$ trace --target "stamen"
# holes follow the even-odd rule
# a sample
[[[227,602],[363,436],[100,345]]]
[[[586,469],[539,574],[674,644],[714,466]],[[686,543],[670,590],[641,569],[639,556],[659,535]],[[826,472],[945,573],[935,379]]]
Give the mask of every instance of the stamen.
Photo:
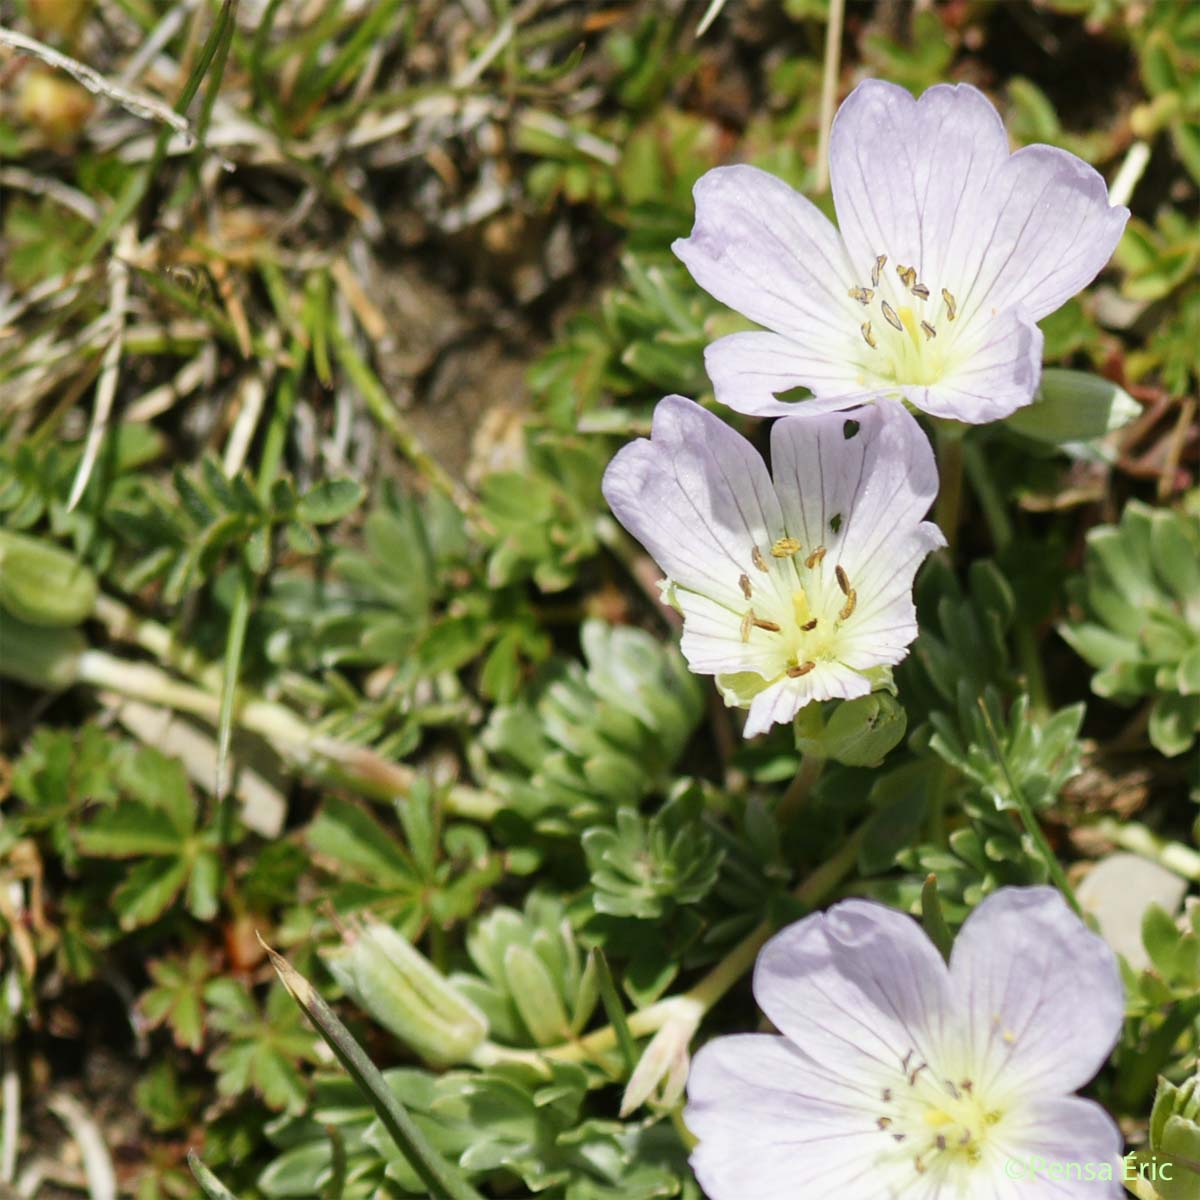
[[[953,321],[956,319],[957,309],[955,298],[946,288],[941,288],[941,295],[947,309],[947,314],[948,320]]]
[[[865,306],[868,305],[874,294],[873,290],[860,286],[856,286],[849,289],[848,293],[850,297]]]
[[[839,619],[843,621],[847,620],[855,611],[857,599],[857,594],[855,589],[851,588],[848,594],[847,602],[839,612]]]
[[[881,1130],[886,1130],[891,1126],[892,1122],[891,1118],[884,1116],[880,1116],[877,1121],[878,1128]]]
[[[927,1069],[927,1064],[923,1062],[908,1075],[908,1083],[910,1087],[915,1086],[916,1080],[919,1075],[922,1071]]]
[[[750,580],[747,574],[743,573],[739,576],[738,582],[745,599],[750,600],[752,597],[752,589]]]
[[[800,626],[801,631],[805,632],[809,632],[816,628],[818,623],[818,619],[814,617],[809,621]]]
[[[882,301],[881,305],[884,317],[896,330],[903,331],[904,327],[899,317],[887,301]]]
[[[801,664],[788,667],[786,673],[789,677],[794,678],[802,677],[815,669],[816,663],[810,660]]]
[[[926,301],[930,295],[928,287],[923,284],[917,283],[910,288],[911,293]]]
[[[774,558],[784,558],[793,556],[801,549],[801,545],[796,539],[789,537],[785,537],[777,540],[770,548],[770,552]]]
[[[754,545],[751,552],[751,558],[754,566],[759,570],[765,573],[769,572],[769,568],[764,559],[758,546]]]
[[[876,348],[878,344],[872,330],[872,323],[868,321],[862,324],[861,328],[861,332],[864,339],[871,348]]]
[[[944,1135],[938,1134],[935,1139],[935,1143],[939,1151],[943,1151],[947,1149],[947,1142]]]
[[[851,590],[848,577],[843,567],[840,564],[835,567],[835,576],[839,587],[844,595],[850,596]]]
[[[748,643],[754,620],[754,615],[752,610],[748,610],[742,619],[740,627],[740,635],[742,643]]]
[[[932,340],[936,335],[936,329],[926,321],[920,321],[920,327],[928,340]]]
[[[776,622],[760,618],[753,616],[753,626],[769,632],[781,632],[781,626]]]
[[[882,1098],[884,1102],[891,1102],[893,1097],[892,1089],[888,1088],[884,1088],[882,1094]]]
[[[917,280],[917,273],[914,268],[897,265],[897,274],[905,287],[911,290]]]
[[[881,272],[887,261],[887,255],[879,255],[876,259],[871,278],[873,287],[878,287]]]
[[[811,570],[819,564],[824,558],[827,552],[826,547],[822,545],[815,550],[806,558],[805,563],[806,568]]]

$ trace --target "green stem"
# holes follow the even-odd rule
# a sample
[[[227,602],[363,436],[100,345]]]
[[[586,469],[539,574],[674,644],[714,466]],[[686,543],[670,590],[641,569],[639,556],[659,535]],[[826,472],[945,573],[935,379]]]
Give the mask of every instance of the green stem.
[[[1182,843],[1162,838],[1144,825],[1137,823],[1121,823],[1112,818],[1104,818],[1087,827],[1123,849],[1154,861],[1164,868],[1189,880],[1200,882],[1200,853]]]
[[[670,997],[628,1016],[628,1031],[637,1038],[658,1032],[673,1016],[682,1015],[698,1018],[709,1011],[752,967],[762,947],[775,931],[774,925],[765,921],[758,926],[687,993]],[[815,908],[850,872],[855,864],[865,828],[860,826],[834,855],[808,876],[792,894],[806,908]],[[541,1051],[545,1056],[556,1060],[576,1062],[589,1060],[617,1045],[618,1037],[615,1027],[608,1025],[582,1038]]]
[[[989,528],[996,551],[1002,554],[1011,544],[1014,537],[1013,525],[987,464],[985,456],[978,442],[964,440],[963,454],[966,473]],[[1020,660],[1034,715],[1044,717],[1050,712],[1048,691],[1036,638],[1033,630],[1026,621],[1019,621],[1015,636],[1017,653]]]
[[[947,540],[949,552],[952,558],[957,548],[958,532],[963,488],[964,452],[964,438],[959,428],[938,420],[935,424],[935,436],[940,483],[935,509],[935,519]]]
[[[781,827],[786,828],[794,822],[801,811],[805,808],[812,791],[822,775],[827,759],[818,753],[807,753],[803,756],[801,764],[779,803],[776,814]]]
[[[1014,778],[984,700],[980,698],[978,703],[994,754],[1002,769],[1012,798],[1026,831],[1037,847],[1053,880],[1076,913],[1082,916],[1082,910],[1063,869],[1047,840],[1027,799]]]

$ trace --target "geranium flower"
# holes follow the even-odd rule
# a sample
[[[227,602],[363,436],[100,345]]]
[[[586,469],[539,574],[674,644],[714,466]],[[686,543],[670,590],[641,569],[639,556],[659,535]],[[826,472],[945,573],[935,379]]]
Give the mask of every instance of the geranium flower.
[[[805,197],[766,172],[744,165],[712,169],[695,184],[696,218],[691,237],[676,241],[673,249],[705,291],[771,331],[735,333],[708,346],[705,362],[719,401],[741,412],[763,416],[843,410],[879,396],[896,396],[935,416],[978,424],[1002,417],[1031,402],[1039,380],[1043,338],[1035,324],[1091,281],[1108,260],[1124,229],[1129,210],[1109,205],[1104,178],[1080,159],[1060,149],[1035,144],[1010,155],[1003,125],[991,102],[970,85],[937,85],[915,100],[899,86],[868,79],[841,105],[830,134],[830,176],[840,231]],[[799,408],[776,397],[802,385],[814,394]]]
[[[962,926],[948,966],[912,918],[878,904],[851,899],[790,926],[763,947],[754,976],[754,996],[783,1036],[755,1034],[716,1038],[700,1050],[692,1067],[685,1121],[699,1140],[691,1164],[710,1200],[886,1200],[1040,1200],[1121,1195],[1120,1178],[1120,1132],[1100,1106],[1071,1094],[1093,1077],[1116,1043],[1123,1017],[1123,993],[1115,957],[1050,888],[1005,888],[983,901]]]
[[[840,414],[776,422],[771,432],[773,482],[759,454],[723,421],[688,399],[671,395],[656,406],[651,440],[638,439],[618,452],[604,476],[603,492],[618,520],[643,544],[666,574],[664,597],[684,615],[682,651],[694,673],[715,675],[728,704],[749,707],[746,737],[791,719],[809,701],[866,695],[905,654],[918,629],[910,590],[917,567],[929,551],[945,543],[937,527],[922,520],[937,490],[937,476],[930,445],[912,416],[897,402],[862,409],[851,421]]]

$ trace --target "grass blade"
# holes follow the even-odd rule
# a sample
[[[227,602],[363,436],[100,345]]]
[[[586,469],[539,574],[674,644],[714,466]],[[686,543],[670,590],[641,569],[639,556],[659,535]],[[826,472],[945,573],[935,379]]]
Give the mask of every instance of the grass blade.
[[[380,1120],[397,1146],[430,1193],[432,1200],[482,1200],[481,1196],[457,1170],[438,1154],[357,1042],[307,980],[295,970],[287,960],[262,942],[282,982],[358,1086],[370,1100]]]

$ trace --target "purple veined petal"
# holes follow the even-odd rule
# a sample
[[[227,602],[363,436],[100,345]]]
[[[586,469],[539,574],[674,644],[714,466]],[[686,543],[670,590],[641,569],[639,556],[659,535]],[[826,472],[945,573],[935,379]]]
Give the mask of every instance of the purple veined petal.
[[[667,575],[679,585],[740,612],[744,605],[738,576],[754,572],[750,554],[755,545],[769,544],[783,534],[782,514],[764,462],[750,444],[720,419],[684,397],[669,396],[655,408],[651,440],[640,439],[622,448],[607,468],[602,485],[606,500],[622,525],[641,542]],[[774,587],[770,575],[765,586]]]
[[[937,493],[937,473],[931,445],[915,419],[898,402],[885,400],[849,414],[784,419],[772,428],[772,456],[775,484],[788,528],[808,547],[825,546],[827,553],[821,567],[831,574],[839,564],[857,593],[856,620],[845,625],[847,635],[910,589],[914,572],[926,552],[945,542],[935,528],[921,523]]]
[[[855,364],[856,348],[844,337],[807,345],[773,332],[745,332],[726,335],[705,347],[705,366],[718,401],[736,411],[752,416],[808,416],[851,409],[872,401],[876,393],[864,388],[861,372]],[[781,400],[776,397],[800,386],[814,391],[814,397],[802,400]],[[855,330],[854,321],[846,319],[846,329]]]
[[[969,85],[936,85],[916,100],[903,88],[878,80],[865,80],[844,101],[833,122],[830,143],[830,177],[839,226],[861,284],[866,284],[877,256],[887,255],[886,271],[910,265],[937,296],[941,287],[958,287],[964,270],[973,275],[987,246],[980,229],[981,219],[996,211],[989,192],[991,177],[1008,158],[1008,144],[1001,118],[984,95]]]
[[[751,628],[745,641],[742,636],[739,616],[731,616],[729,608],[712,599],[682,588],[675,588],[674,598],[684,617],[684,626],[680,648],[691,670],[698,674],[713,674],[749,672],[771,679],[783,672],[786,663],[777,638],[759,628]],[[744,597],[739,597],[742,608],[746,606]]]
[[[877,1161],[882,1138],[871,1108],[875,1096],[819,1069],[784,1038],[751,1034],[714,1039],[702,1048],[693,1061],[684,1120],[699,1142],[690,1161],[709,1200],[822,1200],[829,1196],[887,1195],[887,1187],[901,1188],[912,1174],[900,1163],[883,1164]]]
[[[1128,208],[1109,205],[1106,182],[1091,166],[1064,150],[1035,144],[1019,150],[1001,166],[992,182],[993,215],[976,233],[986,252],[970,274],[963,274],[957,298],[961,320],[972,323],[978,315],[1020,304],[1035,321],[1049,314],[1092,281],[1109,260],[1120,239],[1129,216]]]
[[[1012,1178],[1019,1173],[1009,1163],[1023,1164],[1023,1176],[1012,1183],[1012,1200],[1116,1200],[1126,1194],[1121,1184],[1123,1139],[1114,1121],[1098,1104],[1075,1096],[1042,1097],[1026,1102],[1003,1120],[996,1130],[998,1145],[991,1152],[999,1168],[993,1178]],[[1049,1164],[1064,1164],[1068,1178],[1051,1179]],[[1113,1178],[1110,1183],[1096,1178],[1101,1164],[1109,1164]],[[980,1189],[977,1200],[989,1200],[998,1193]],[[1088,1163],[1096,1166],[1092,1179],[1083,1178]],[[1072,1178],[1070,1164],[1081,1164],[1077,1177]]]
[[[1040,379],[1044,335],[1023,309],[1014,306],[994,315],[977,314],[970,335],[973,341],[964,352],[964,364],[940,382],[930,387],[905,386],[902,390],[906,398],[915,407],[933,416],[975,424],[1000,419],[1033,402]]]
[[[676,240],[672,247],[701,287],[717,299],[761,325],[797,340],[803,346],[818,350],[825,341],[846,339],[846,325],[838,316],[854,308],[847,292],[854,282],[839,233],[811,202],[775,176],[745,164],[710,169],[694,186],[696,217],[690,237]]]
[[[760,954],[754,976],[754,993],[758,1003],[777,1028],[824,1070],[854,1086],[878,1092],[881,1077],[888,1077],[896,1087],[902,1086],[907,1072],[919,1064],[938,1061],[952,1032],[950,978],[940,955],[912,918],[877,903],[849,900],[797,922],[772,938]]]
[[[840,662],[818,662],[807,675],[795,678],[786,677],[777,680],[753,697],[742,735],[747,738],[766,732],[775,724],[788,724],[802,708],[810,702],[834,699],[852,699],[869,693],[872,689],[869,680]]]
[[[983,901],[963,925],[952,951],[950,970],[955,992],[965,1006],[965,1053],[977,1073],[977,1086],[989,1096],[1038,1092],[1060,1096],[1078,1089],[1095,1075],[1115,1045],[1124,1017],[1124,995],[1115,956],[1101,938],[1089,931],[1054,888],[1004,888]]]

